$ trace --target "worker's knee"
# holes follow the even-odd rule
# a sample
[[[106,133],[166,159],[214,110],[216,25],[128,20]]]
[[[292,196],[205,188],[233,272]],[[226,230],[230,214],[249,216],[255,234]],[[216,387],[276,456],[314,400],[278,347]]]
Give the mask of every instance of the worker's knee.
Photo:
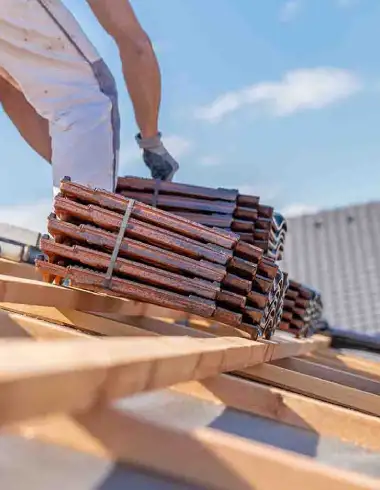
[[[80,102],[76,101],[72,104],[65,105],[64,109],[56,113],[56,115],[50,121],[51,126],[57,128],[58,131],[66,132],[70,132],[74,134],[80,134],[91,130],[91,128],[104,124],[104,121],[110,120],[112,108],[112,102],[108,97],[99,91],[99,94],[87,94],[87,98]]]

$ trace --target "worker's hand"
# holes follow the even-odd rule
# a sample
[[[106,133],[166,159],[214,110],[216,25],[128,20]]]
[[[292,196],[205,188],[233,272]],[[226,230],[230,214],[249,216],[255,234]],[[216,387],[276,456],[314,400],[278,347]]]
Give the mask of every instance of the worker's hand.
[[[153,179],[168,181],[172,180],[175,173],[178,169],[179,165],[166,149],[161,140],[161,133],[158,133],[158,135],[150,138],[142,138],[140,134],[135,137],[138,144],[143,151],[143,158],[145,163],[151,171],[151,175]]]

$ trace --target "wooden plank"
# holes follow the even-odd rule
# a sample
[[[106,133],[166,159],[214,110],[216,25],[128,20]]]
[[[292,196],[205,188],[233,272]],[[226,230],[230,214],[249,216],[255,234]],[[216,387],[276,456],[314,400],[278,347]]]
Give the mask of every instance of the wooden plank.
[[[42,320],[41,324],[41,328],[36,334],[37,336],[41,334],[43,339],[45,336],[44,331],[47,329],[60,326],[59,331],[68,332],[66,337],[72,336],[72,331],[79,330],[87,333],[86,337],[90,338],[89,334],[99,334],[103,336],[113,337],[134,336],[154,336],[154,333],[148,331],[134,326],[112,320],[107,318],[80,312],[75,310],[65,309],[60,309],[52,307],[45,307],[30,305],[23,305],[8,303],[0,303],[0,308],[8,312],[19,313],[22,319],[29,320],[35,319]],[[68,329],[61,327],[70,327]],[[23,317],[21,315],[28,315]]]
[[[112,337],[165,335],[176,336],[185,336],[203,338],[211,338],[217,335],[250,339],[245,333],[222,324],[214,323],[210,325],[202,322],[201,317],[198,323],[191,323],[192,327],[175,323],[175,319],[165,317],[160,321],[160,314],[156,317],[142,316],[132,316],[109,313],[85,313],[74,310],[59,308],[9,303],[0,303],[0,308],[4,310],[22,314],[34,318],[56,323],[63,326],[73,327],[81,330]],[[145,314],[150,312],[155,313],[150,305],[140,304],[149,308],[140,310]],[[165,308],[160,308],[166,313]]]
[[[114,319],[122,323],[124,322],[150,330],[155,331],[155,327],[153,319],[160,319],[166,322],[174,322],[185,321],[186,325],[209,334],[224,336],[233,336],[245,338],[249,338],[249,335],[245,332],[236,328],[194,315],[157,307],[150,305],[141,303],[141,307],[140,314],[136,314],[124,316],[105,313],[104,315],[100,313],[101,316]],[[330,345],[331,341],[329,337],[322,335],[314,335],[313,337],[305,339],[297,339],[292,335],[282,332],[276,331],[275,335],[270,342],[259,338],[258,342],[265,344],[270,352],[270,359],[273,360],[305,355],[317,352],[321,349],[325,350]],[[176,327],[170,329],[172,333],[167,333],[164,335],[173,335]],[[177,329],[185,329],[189,327],[181,325]],[[162,326],[160,326],[160,333],[162,334]]]
[[[313,337],[305,339],[297,339],[292,336],[275,331],[276,332],[271,342],[276,342],[277,346],[271,360],[275,360],[287,357],[292,357],[304,355],[328,347],[330,343],[330,339],[328,337],[321,335],[314,335]]]
[[[380,382],[372,380],[363,376],[353,374],[329,367],[320,365],[303,359],[291,358],[280,360],[274,362],[275,365],[281,367],[311,376],[315,378],[323,379],[329,381],[377,395],[380,395]]]
[[[42,280],[41,275],[33,265],[24,263],[15,262],[8,260],[4,259],[0,259],[0,274],[3,275],[14,276],[26,279],[35,280]]]
[[[267,346],[267,350],[271,352],[270,359],[275,360],[290,357],[305,355],[312,352],[319,352],[319,349],[325,349],[330,343],[330,339],[322,335],[316,335],[307,339],[297,339],[290,335],[285,334],[277,331],[272,340],[268,341],[260,338],[258,342]],[[211,320],[202,318],[195,315],[183,315],[182,319],[178,316],[172,321],[186,321],[186,325],[209,334],[224,336],[233,336],[245,338],[249,338],[245,332]],[[167,322],[172,322],[171,310],[167,310],[168,316],[147,315],[145,314],[126,317],[111,315],[106,314],[107,318],[112,318],[117,319],[121,322],[126,322],[142,328],[154,331],[156,330],[155,321],[149,316],[153,316]],[[187,329],[187,326],[177,324],[173,327],[168,327],[172,333],[165,333],[165,335],[172,335],[175,329],[182,330]],[[162,326],[160,326],[160,332],[162,335]]]
[[[0,344],[0,424],[48,413],[81,411],[89,409],[92,405],[130,394],[165,387],[179,382],[200,379],[221,373],[243,368],[263,361],[265,354],[265,346],[241,339],[233,338],[209,338],[205,339],[164,337],[150,338],[131,338],[105,339],[97,342],[81,340],[71,340],[36,342],[15,339],[10,350],[7,343]]]
[[[110,313],[98,312],[98,316],[81,313],[67,306],[67,301],[64,296],[73,294],[79,291],[49,285],[42,283],[37,283],[47,287],[47,293],[54,292],[52,301],[46,301],[49,299],[47,294],[40,296],[40,302],[48,303],[48,307],[10,303],[0,303],[0,307],[16,312],[33,316],[44,320],[56,322],[106,335],[119,336],[141,334],[133,330],[133,326],[162,335],[185,335],[191,337],[210,337],[217,335],[232,337],[245,337],[244,333],[238,330],[215,322],[211,323],[200,319],[198,324],[196,317],[192,317],[191,328],[173,323],[177,319],[190,315],[178,315],[170,310],[140,303],[121,300],[126,303],[125,315]],[[259,343],[265,346],[265,362],[287,357],[301,355],[315,351],[326,346],[329,341],[327,337],[316,335],[309,339],[300,340],[287,336],[275,334],[275,341],[261,340]],[[168,319],[171,323],[158,320],[161,312],[164,317],[169,313],[174,317]],[[120,298],[105,298],[118,302]],[[97,299],[100,296],[88,292]],[[149,313],[157,318],[148,318]],[[19,293],[16,287],[14,293]],[[1,279],[0,281],[0,294],[1,292]],[[111,319],[117,321],[111,323]],[[56,294],[57,290],[61,294]]]
[[[34,437],[99,456],[136,465],[185,482],[216,490],[271,490],[275,489],[290,490],[305,488],[305,483],[308,490],[319,490],[324,487],[333,490],[380,490],[380,484],[378,480],[326,466],[315,462],[310,458],[231,435],[213,429],[203,428],[188,431],[148,421],[131,414],[104,407],[99,407],[88,413],[76,416],[75,419],[61,418],[29,424],[21,429],[28,438]]]
[[[360,411],[364,413],[380,416],[380,397],[371,393],[364,392],[342,385],[289,370],[278,366],[267,364],[262,364],[259,366],[251,367],[237,373],[242,377],[262,382],[292,391],[335,404]]]
[[[355,372],[364,375],[373,379],[380,379],[380,363],[359,357],[355,357],[354,352],[352,355],[340,354],[338,351],[321,349],[322,350],[312,357],[312,361],[317,363],[322,364],[348,372]]]
[[[145,315],[137,316],[124,316],[100,313],[101,318],[110,318],[130,326],[132,325],[139,328],[162,335],[166,335],[200,337],[226,336],[230,337],[247,338],[246,333],[232,327],[192,316],[190,318],[189,326],[177,323],[169,318],[161,317],[151,318]],[[299,340],[289,336],[280,335],[277,341],[277,333],[274,341],[260,340],[258,342],[265,346],[265,362],[297,355],[301,355],[311,352],[317,351],[321,348],[325,348],[329,341],[328,337],[316,335],[309,339],[303,339]]]
[[[189,382],[173,386],[172,390],[210,402],[270,419],[296,427],[309,430],[321,436],[335,437],[373,451],[380,451],[380,419],[375,417],[300,395],[262,384],[225,375],[199,381]]]
[[[208,337],[216,335],[233,337],[246,338],[245,333],[222,324],[215,323],[211,323],[206,320],[197,322],[193,321],[190,322],[191,328],[184,325],[180,325],[146,317],[139,317],[135,316],[123,319],[119,317],[120,321],[125,321],[129,324],[141,328],[163,335],[179,335],[198,336],[195,331],[197,330],[203,333]],[[265,347],[265,357],[264,362],[300,355],[315,351],[328,345],[329,339],[324,336],[316,335],[308,339],[296,339],[290,336],[279,335],[277,341],[277,333],[272,341],[260,340],[257,342],[261,344]]]
[[[188,319],[184,320],[183,323],[187,326],[207,333],[212,335],[223,336],[235,336],[250,339],[250,335],[246,332],[223,324],[193,315],[190,315]]]
[[[46,340],[75,338],[82,339],[80,338],[88,339],[90,336],[71,326],[71,328],[64,328],[53,323],[39,320],[35,318],[31,318],[15,313],[7,312],[0,309],[0,340],[10,339],[25,338],[40,340]]]
[[[215,338],[216,336],[206,330],[190,328],[185,325],[183,325],[158,319],[154,319],[146,317],[131,317],[126,319],[127,323],[158,335],[187,337],[204,338]],[[241,338],[237,335],[232,334],[227,336]]]
[[[1,308],[28,315],[48,321],[56,322],[101,334],[113,336],[136,335],[143,335],[143,332],[135,331],[134,327],[162,335],[167,335],[197,337],[211,337],[216,335],[234,337],[247,338],[245,332],[216,322],[212,322],[193,316],[143,303],[129,302],[130,310],[126,308],[125,314],[118,314],[102,312],[92,312],[96,315],[87,315],[66,307],[60,308],[61,297],[57,297],[57,308],[7,303],[0,303]],[[329,338],[316,335],[309,339],[296,339],[290,336],[276,333],[273,341],[259,340],[261,344],[265,345],[266,352],[265,361],[281,359],[286,357],[303,355],[309,352],[313,352],[328,345]],[[179,325],[174,321],[179,321],[183,318],[190,318],[190,327],[183,325]],[[76,290],[61,288],[55,288],[69,293]],[[109,298],[117,301],[119,298]]]

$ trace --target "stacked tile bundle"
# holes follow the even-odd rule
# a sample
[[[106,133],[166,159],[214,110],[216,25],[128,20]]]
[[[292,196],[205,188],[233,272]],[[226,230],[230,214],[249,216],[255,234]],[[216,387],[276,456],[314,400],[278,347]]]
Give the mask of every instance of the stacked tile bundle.
[[[283,256],[287,225],[285,218],[271,207],[260,204],[259,197],[241,194],[236,190],[208,188],[168,182],[164,182],[134,177],[120,177],[118,181],[117,192],[122,195],[170,212],[182,217],[212,228],[217,228],[237,233],[242,241],[256,246],[262,249],[266,257],[275,261],[281,260]],[[305,336],[320,318],[322,313],[322,306],[319,294],[309,288],[293,281],[289,281],[292,287],[288,289],[289,280],[286,273],[279,270],[273,289],[270,293],[270,300],[266,305],[264,318],[267,323],[264,331],[273,331],[272,325],[279,325],[280,329],[291,332],[299,336]]]
[[[287,230],[287,223],[285,218],[279,213],[275,211],[273,217],[270,236],[269,241],[269,245],[267,255],[276,260],[282,260],[284,251],[284,246]]]
[[[283,307],[282,319],[279,328],[282,330],[291,332],[295,334],[299,337],[306,336],[315,328],[322,319],[322,313],[323,307],[320,293],[294,280],[290,280],[285,296]]]
[[[241,240],[238,235],[230,231],[209,228],[179,216],[120,195],[76,184],[66,178],[61,182],[60,193],[54,200],[55,213],[48,218],[48,229],[52,239],[45,235],[41,240],[41,249],[45,256],[36,262],[46,281],[60,284],[64,281],[72,286],[129,298],[187,312],[215,320],[247,332],[254,339],[261,335],[269,339],[280,322],[286,278],[273,259],[264,256],[263,250]]]
[[[261,204],[259,197],[241,194],[236,190],[217,188],[218,189],[133,177],[120,177],[118,181],[117,192],[126,197],[135,199],[146,204],[162,209],[209,227],[216,227],[237,233],[243,241],[261,248],[267,255],[275,260],[280,260],[282,256],[286,231],[286,223],[283,217],[274,211],[272,207]]]

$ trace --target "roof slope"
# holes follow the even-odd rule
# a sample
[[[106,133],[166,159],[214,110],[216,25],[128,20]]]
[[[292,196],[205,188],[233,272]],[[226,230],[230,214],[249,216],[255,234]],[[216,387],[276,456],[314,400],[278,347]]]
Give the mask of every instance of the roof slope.
[[[380,202],[373,202],[362,205],[351,206],[330,211],[324,211],[316,214],[289,219],[287,241],[285,252],[284,269],[290,273],[290,277],[320,290],[324,304],[325,315],[331,326],[369,333],[380,333]]]

